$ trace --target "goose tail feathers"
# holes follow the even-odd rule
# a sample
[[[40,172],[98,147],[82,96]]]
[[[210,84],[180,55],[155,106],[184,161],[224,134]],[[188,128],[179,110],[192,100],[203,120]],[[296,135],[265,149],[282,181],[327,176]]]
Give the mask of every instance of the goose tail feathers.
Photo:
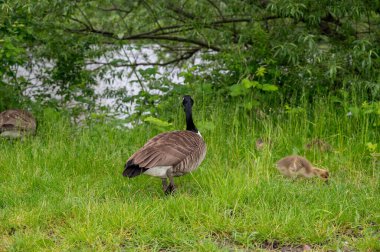
[[[147,168],[141,167],[139,167],[139,165],[134,164],[132,160],[131,160],[126,163],[125,168],[123,172],[123,176],[131,178],[135,177],[142,174],[143,173],[147,170]]]

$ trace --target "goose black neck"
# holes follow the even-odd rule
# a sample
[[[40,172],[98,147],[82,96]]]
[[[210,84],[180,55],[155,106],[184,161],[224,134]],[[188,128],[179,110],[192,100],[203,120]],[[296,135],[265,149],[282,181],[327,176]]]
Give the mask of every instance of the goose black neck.
[[[192,114],[192,109],[191,105],[187,105],[186,107],[185,105],[186,122],[186,130],[196,132],[194,133],[198,133],[198,130],[195,125],[193,121]]]

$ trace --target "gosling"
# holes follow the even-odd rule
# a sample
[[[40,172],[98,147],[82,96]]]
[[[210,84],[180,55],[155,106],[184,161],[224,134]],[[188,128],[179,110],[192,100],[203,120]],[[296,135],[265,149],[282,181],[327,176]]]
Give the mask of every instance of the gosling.
[[[256,144],[256,149],[259,151],[263,150],[267,145],[269,148],[272,147],[272,143],[271,139],[267,139],[259,138],[256,141],[255,146]]]
[[[314,148],[317,149],[322,152],[328,152],[333,151],[333,147],[330,144],[323,140],[318,138],[317,138],[315,139],[314,139],[307,144],[305,145],[305,149],[310,150]]]
[[[300,177],[310,178],[316,176],[317,176],[327,183],[329,176],[329,171],[315,167],[305,158],[297,155],[293,155],[289,156],[283,158],[277,162],[277,168],[282,175],[295,179],[295,178]]]

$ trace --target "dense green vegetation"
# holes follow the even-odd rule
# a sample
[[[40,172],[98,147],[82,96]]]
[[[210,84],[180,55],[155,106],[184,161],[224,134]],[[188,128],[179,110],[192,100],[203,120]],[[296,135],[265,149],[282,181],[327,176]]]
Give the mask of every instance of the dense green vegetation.
[[[25,92],[30,86],[29,80],[14,74],[18,66],[37,71],[35,79],[41,88],[34,93],[38,102],[59,108],[66,107],[72,100],[82,104],[86,111],[96,109],[94,87],[97,81],[118,78],[123,70],[135,77],[142,91],[136,96],[128,96],[124,89],[107,94],[119,97],[121,104],[133,100],[147,110],[151,104],[159,104],[160,98],[151,95],[151,91],[158,90],[165,93],[177,87],[168,77],[171,68],[159,76],[158,67],[179,66],[185,82],[198,86],[201,91],[225,96],[242,94],[237,86],[230,92],[231,86],[242,84],[244,80],[256,83],[252,89],[255,94],[251,107],[259,107],[266,99],[262,92],[277,90],[286,101],[302,94],[310,97],[344,91],[361,90],[369,101],[379,99],[380,2],[376,0],[368,1],[355,0],[351,1],[271,0],[243,1],[239,0],[225,1],[204,0],[200,1],[130,1],[114,0],[100,1],[2,0],[0,4],[3,14],[0,18],[0,77],[0,110],[25,103]],[[194,57],[202,58],[197,65],[189,64]],[[150,57],[154,51],[157,57]],[[135,55],[127,54],[133,50]]]
[[[160,180],[145,175],[129,180],[121,176],[125,160],[148,139],[161,131],[153,125],[142,125],[130,130],[118,129],[112,125],[92,123],[87,127],[79,128],[71,126],[65,117],[47,109],[39,119],[41,123],[37,137],[21,141],[1,141],[0,206],[0,248],[13,251],[111,250],[194,251],[209,251],[243,249],[295,248],[306,244],[317,251],[356,249],[354,250],[379,251],[380,201],[379,166],[372,157],[368,142],[376,143],[380,138],[379,131],[373,130],[373,115],[364,113],[349,117],[344,112],[337,110],[331,100],[317,100],[314,108],[304,103],[297,110],[277,111],[271,114],[251,115],[237,108],[236,104],[214,107],[207,100],[197,99],[194,109],[194,117],[208,145],[208,155],[198,170],[187,176],[176,178],[178,190],[174,196],[164,196]],[[275,160],[292,153],[304,155],[316,164],[329,169],[331,177],[329,186],[317,179],[292,181],[281,176],[274,167]],[[304,144],[314,138],[324,139],[333,146],[332,152],[322,152],[317,149],[306,150]],[[172,127],[178,129],[184,128],[184,116],[179,100]],[[273,140],[272,147],[268,146],[261,151],[255,150],[255,140],[258,136]]]
[[[0,0],[0,111],[11,108],[30,109],[38,119],[37,136],[18,141],[0,140],[0,251],[133,251],[177,251],[292,250],[310,247],[315,251],[380,251],[380,187],[378,154],[380,146],[380,1],[242,0],[217,1],[213,0],[188,1],[148,0],[127,1],[119,0],[68,1],[38,0]],[[180,101],[183,94],[191,94],[195,101],[194,119],[208,146],[206,159],[195,173],[175,179],[179,190],[170,197],[163,195],[160,180],[145,176],[129,180],[120,175],[128,157],[151,137],[165,130],[184,129],[185,123]],[[305,156],[316,165],[327,168],[332,176],[328,186],[318,179],[292,181],[281,176],[275,168],[275,161],[291,153]],[[126,76],[132,77],[139,90],[134,96],[127,92],[130,86],[106,92],[107,96],[115,98],[114,107],[129,116],[124,119],[111,118],[109,110],[97,103],[96,85]],[[314,139],[320,139],[332,145],[332,150],[307,149],[305,145]],[[257,137],[272,141],[262,150],[254,149]],[[172,76],[174,66],[182,83],[174,83]],[[32,79],[20,74],[19,69],[33,72]]]

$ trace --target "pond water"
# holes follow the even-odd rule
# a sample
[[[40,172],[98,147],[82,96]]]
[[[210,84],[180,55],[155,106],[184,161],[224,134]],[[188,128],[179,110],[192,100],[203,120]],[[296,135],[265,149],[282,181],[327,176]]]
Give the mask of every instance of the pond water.
[[[110,67],[101,78],[99,77],[96,78],[95,93],[100,97],[96,100],[97,106],[105,106],[110,109],[110,113],[115,114],[120,118],[126,115],[123,113],[118,113],[115,111],[133,111],[134,104],[120,104],[117,98],[108,95],[122,89],[122,96],[131,96],[137,94],[142,88],[143,83],[139,82],[141,80],[140,69],[146,69],[153,66],[139,66],[134,69],[131,67]],[[157,56],[154,47],[147,47],[140,49],[136,49],[130,46],[126,46],[115,52],[110,52],[98,59],[88,62],[87,66],[89,70],[94,70],[103,67],[108,67],[110,62],[117,60],[134,63],[139,62],[157,62]],[[57,88],[52,87],[46,90],[46,85],[43,89],[41,83],[44,78],[46,69],[52,68],[53,62],[31,62],[31,67],[27,69],[20,67],[17,70],[17,75],[26,78],[31,84],[25,91],[26,95],[32,98],[45,94],[49,94],[54,99],[60,100],[61,96],[57,92]],[[157,78],[165,74],[173,83],[183,84],[184,79],[178,76],[181,70],[178,66],[169,66],[167,67],[157,67]],[[69,108],[76,106],[77,102],[71,101],[64,105]],[[190,64],[196,64],[200,62],[200,57],[195,57]]]

